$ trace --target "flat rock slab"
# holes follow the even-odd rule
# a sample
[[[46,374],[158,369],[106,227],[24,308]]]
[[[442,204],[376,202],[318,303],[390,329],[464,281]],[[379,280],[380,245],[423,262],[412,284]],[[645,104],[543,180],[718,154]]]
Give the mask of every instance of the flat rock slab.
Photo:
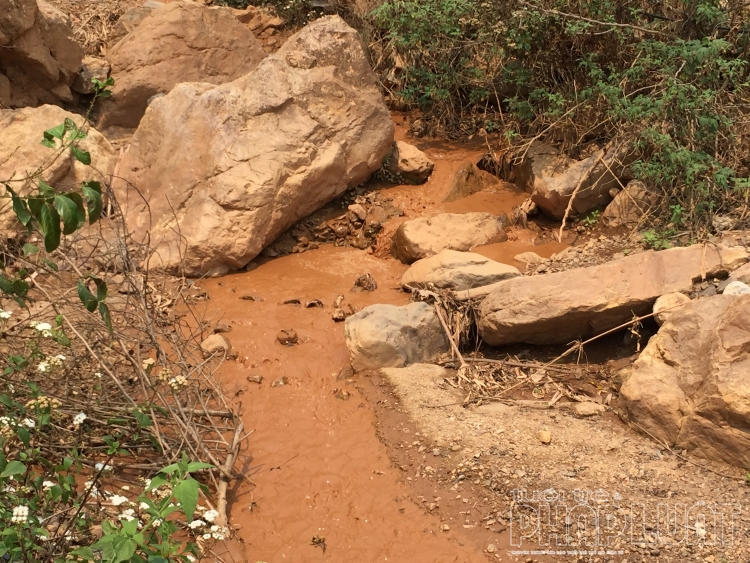
[[[694,245],[689,247],[645,252],[597,266],[529,277],[514,278],[500,282],[480,305],[478,325],[481,337],[491,346],[521,342],[533,344],[564,344],[578,338],[588,338],[624,323],[635,315],[650,313],[655,300],[663,294],[689,291],[694,281],[723,270],[729,272],[748,260],[747,252],[741,247],[728,248],[714,245]]]
[[[507,215],[497,216],[487,213],[477,213],[460,214],[445,213],[430,217],[423,217],[407,220],[399,226],[392,239],[391,250],[394,257],[407,264],[436,254],[445,249],[467,251],[476,246],[497,242],[505,242],[507,238],[504,228],[507,223]]]
[[[438,355],[449,351],[449,344],[433,306],[423,302],[414,302],[402,307],[383,304],[371,305],[346,319],[345,328],[346,343],[349,350],[352,367],[357,371],[367,369],[377,369],[385,367],[401,367],[414,363],[430,361]]]
[[[653,437],[670,446],[688,450],[702,457],[744,467],[750,467],[750,338],[750,295],[719,295],[688,302],[672,313],[632,366],[631,373],[622,386],[620,400],[626,418],[636,423]]]
[[[432,283],[435,287],[456,290],[464,290],[491,284],[520,275],[519,270],[515,267],[494,261],[479,254],[446,249],[433,256],[416,261],[402,276],[401,281],[402,286],[422,287]]]

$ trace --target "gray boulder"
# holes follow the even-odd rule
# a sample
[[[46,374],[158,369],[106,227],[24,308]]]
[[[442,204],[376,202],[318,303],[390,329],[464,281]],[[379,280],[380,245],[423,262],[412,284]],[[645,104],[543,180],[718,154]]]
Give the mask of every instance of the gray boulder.
[[[426,362],[449,350],[449,344],[433,306],[423,302],[414,302],[402,307],[382,304],[372,305],[347,318],[345,325],[346,344],[349,350],[352,367],[356,370],[377,369],[384,367],[402,367],[413,363]]]

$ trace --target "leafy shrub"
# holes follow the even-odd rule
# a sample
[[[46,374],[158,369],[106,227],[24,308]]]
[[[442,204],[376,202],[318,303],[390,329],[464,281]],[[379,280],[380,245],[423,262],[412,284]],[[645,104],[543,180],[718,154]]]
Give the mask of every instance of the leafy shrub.
[[[750,130],[745,114],[750,103],[748,18],[750,7],[731,1],[728,6],[715,0],[670,0],[658,5],[631,0],[617,3],[606,0],[563,2],[552,0],[388,0],[371,13],[378,35],[376,59],[384,85],[408,106],[419,108],[439,132],[468,134],[478,130],[503,132],[505,147],[523,154],[531,141],[540,138],[560,142],[572,153],[588,143],[625,145],[636,160],[631,167],[636,177],[663,191],[684,209],[685,225],[694,229],[709,225],[713,212],[729,209],[747,197],[750,184]]]
[[[226,525],[226,481],[219,482],[217,471],[228,477],[238,451],[242,425],[207,370],[199,347],[203,328],[195,332],[169,315],[156,292],[157,278],[137,272],[131,251],[150,256],[147,246],[140,249],[125,237],[124,221],[111,186],[87,180],[76,189],[60,193],[42,179],[42,174],[59,158],[72,157],[90,167],[92,156],[78,145],[87,135],[87,116],[81,125],[70,119],[41,133],[40,149],[50,156],[42,166],[27,176],[1,180],[23,232],[18,233],[21,244],[5,254],[0,280],[0,296],[8,298],[0,310],[3,370],[0,374],[0,560],[10,563],[55,563],[66,561],[113,563],[190,563],[203,557],[214,543],[230,535]],[[111,277],[107,263],[97,262],[111,249],[127,296],[125,304],[111,305],[106,281],[90,273]],[[76,245],[68,239],[88,230],[95,251],[76,261]],[[115,237],[110,241],[92,229],[103,222],[105,195],[110,212],[106,222]],[[139,471],[140,485],[125,485],[119,472],[123,465]],[[109,96],[112,79],[95,82],[95,99]],[[209,483],[215,487],[216,509],[198,504],[201,494],[208,503]],[[229,443],[224,436],[232,426],[231,446],[217,449],[210,443]],[[209,459],[211,464],[190,459]]]

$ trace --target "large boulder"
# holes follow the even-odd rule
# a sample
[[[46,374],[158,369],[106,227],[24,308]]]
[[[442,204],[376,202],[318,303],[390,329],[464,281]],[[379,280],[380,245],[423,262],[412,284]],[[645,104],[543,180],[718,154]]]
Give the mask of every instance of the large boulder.
[[[345,324],[345,336],[352,366],[356,371],[386,367],[401,367],[414,363],[430,361],[440,354],[448,352],[449,345],[442,326],[433,306],[423,302],[414,302],[402,307],[382,304],[370,306],[347,318]]]
[[[434,164],[427,156],[427,155],[416,147],[402,141],[395,141],[393,150],[388,160],[388,170],[393,174],[410,184],[422,184],[428,179],[434,168]]]
[[[435,287],[456,290],[464,290],[487,285],[520,275],[519,270],[515,267],[497,262],[478,254],[444,249],[437,254],[417,261],[404,273],[401,279],[401,284],[405,286],[421,287],[432,283]]]
[[[605,225],[612,227],[625,226],[636,226],[644,216],[657,211],[660,207],[664,198],[661,194],[651,190],[641,181],[633,180],[626,185],[624,189],[619,191],[606,208],[602,216]]]
[[[640,253],[600,265],[529,277],[514,278],[500,282],[480,305],[478,325],[481,337],[491,346],[520,342],[535,344],[564,344],[578,338],[587,338],[615,327],[638,315],[648,314],[658,297],[670,293],[690,291],[694,281],[701,280],[703,276],[724,275],[748,260],[748,253],[741,247],[729,248],[711,245],[695,245],[688,247]]]
[[[508,239],[504,229],[507,222],[507,216],[498,216],[487,213],[475,213],[459,214],[445,213],[430,217],[422,217],[408,220],[401,224],[394,234],[391,243],[391,250],[394,257],[407,264],[436,254],[445,249],[467,251],[474,247],[495,242],[503,242]]]
[[[34,108],[0,110],[0,130],[4,131],[0,139],[0,154],[7,157],[0,159],[0,178],[7,182],[14,191],[25,195],[36,191],[36,182],[29,182],[24,179],[42,169],[40,178],[60,192],[76,189],[84,179],[109,183],[118,155],[106,138],[94,129],[88,129],[86,138],[79,142],[79,147],[91,154],[91,166],[86,166],[74,158],[70,149],[55,159],[56,152],[41,145],[43,131],[62,124],[67,118],[82,126],[82,118],[57,106],[46,105]],[[3,199],[0,204],[0,231],[3,237],[10,236],[19,226],[9,200]]]
[[[173,2],[155,8],[108,52],[111,74],[115,81],[111,96],[102,105],[98,127],[102,129],[110,126],[137,127],[148,105],[149,99],[158,94],[168,93],[177,83],[196,82],[218,84],[229,82],[247,74],[256,68],[265,55],[262,45],[249,29],[236,19],[231,9],[222,7],[210,8],[191,2]]]
[[[136,190],[118,182],[116,190],[125,209],[128,226],[138,241],[149,237],[157,253],[151,264],[190,275],[217,274],[243,267],[292,224],[363,180],[378,168],[393,144],[394,127],[357,32],[336,15],[318,19],[290,38],[277,53],[268,57],[254,71],[233,82],[222,85],[184,83],[151,103],[121,163],[121,173]]]
[[[0,0],[0,75],[7,79],[6,105],[10,107],[34,106],[45,103],[58,103],[75,101],[70,86],[81,68],[83,51],[74,39],[69,17],[45,0]]]
[[[750,466],[750,331],[750,295],[721,295],[692,301],[673,312],[636,361],[620,391],[624,416],[662,443],[691,451],[697,455],[746,468]]]

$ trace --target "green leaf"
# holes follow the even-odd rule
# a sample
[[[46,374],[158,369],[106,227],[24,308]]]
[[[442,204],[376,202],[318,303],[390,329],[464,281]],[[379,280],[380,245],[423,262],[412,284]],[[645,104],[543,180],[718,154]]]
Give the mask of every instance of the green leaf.
[[[67,129],[66,129],[64,123],[51,129],[44,131],[43,135],[45,140],[52,142],[56,138],[62,140],[65,133]]]
[[[37,197],[29,197],[27,200],[28,205],[31,215],[40,222],[41,208],[45,200],[41,198]]]
[[[214,467],[213,466],[213,465],[203,462],[191,462],[188,466],[187,470],[190,472],[198,471],[202,469],[206,469]]]
[[[133,415],[136,419],[138,423],[141,428],[152,426],[152,421],[149,415],[146,414],[139,409],[133,409]]]
[[[60,227],[60,217],[57,210],[50,203],[46,203],[41,207],[40,218],[40,227],[44,236],[45,248],[47,252],[51,252],[59,247],[61,234]]]
[[[54,149],[55,147],[54,141],[44,138],[41,142],[41,144],[49,148]]]
[[[63,128],[64,126],[64,131],[77,131],[78,129],[75,123],[72,119],[68,118],[67,117],[64,121]]]
[[[34,245],[30,243],[25,243],[23,246],[23,252],[25,256],[31,256],[39,252],[39,248]]]
[[[78,220],[78,210],[75,201],[65,195],[56,195],[54,198],[54,204],[63,222],[63,233],[67,235],[73,233],[79,225]]]
[[[192,521],[195,510],[197,504],[199,488],[199,483],[194,479],[189,477],[176,485],[173,489],[173,494],[180,504],[181,508],[187,519],[188,523]]]
[[[108,287],[105,281],[100,278],[96,277],[90,274],[87,278],[91,279],[94,283],[97,289],[97,300],[101,302],[102,301],[106,300],[108,292]]]
[[[5,478],[11,476],[24,474],[26,472],[26,468],[24,464],[19,461],[15,460],[8,462],[4,470],[0,474],[0,478]]]
[[[20,427],[17,430],[17,435],[24,445],[24,446],[28,448],[30,444],[31,437],[29,432],[26,428]]]
[[[98,302],[96,298],[89,290],[83,282],[79,280],[77,285],[78,293],[80,299],[84,305],[86,309],[90,312],[94,312],[98,306]]]
[[[56,263],[46,258],[41,258],[40,260],[51,270],[56,272],[60,271]]]
[[[91,165],[91,157],[90,153],[79,148],[73,145],[71,148],[73,155],[77,160],[86,165]]]
[[[102,318],[111,335],[113,332],[113,327],[110,312],[108,307],[106,303],[99,303],[99,311]]]
[[[103,206],[101,184],[95,181],[83,182],[82,188],[82,192],[87,202],[89,218],[89,223],[92,224],[100,218]]]
[[[43,198],[50,198],[54,196],[54,189],[48,184],[42,180],[38,180],[38,184],[39,192]]]
[[[13,204],[12,205],[14,212],[21,223],[25,226],[27,226],[31,220],[31,216],[26,202],[15,193],[10,187],[6,185],[6,189],[11,195]]]
[[[167,478],[160,473],[155,476],[151,479],[150,483],[146,490],[146,492],[153,490],[167,483]]]
[[[137,545],[135,541],[131,539],[123,539],[114,546],[114,552],[110,563],[121,563],[127,561],[129,561],[134,554],[137,547]],[[137,523],[136,519],[131,522]]]

